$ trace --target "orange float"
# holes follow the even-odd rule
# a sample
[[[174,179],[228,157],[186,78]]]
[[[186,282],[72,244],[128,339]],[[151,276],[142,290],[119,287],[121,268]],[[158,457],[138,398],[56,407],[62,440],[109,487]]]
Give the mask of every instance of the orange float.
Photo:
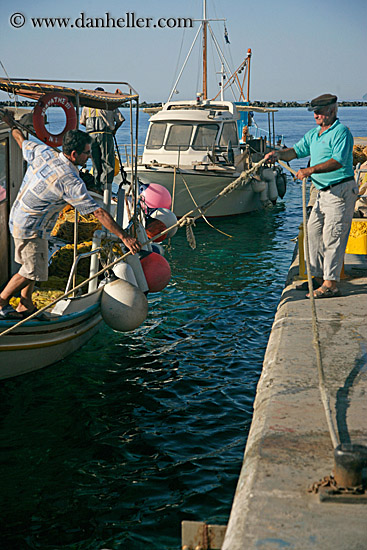
[[[146,233],[149,239],[150,239],[154,238],[154,243],[155,242],[161,242],[167,237],[167,233],[157,238],[154,237],[167,229],[166,225],[161,221],[157,219],[148,218],[146,228]]]

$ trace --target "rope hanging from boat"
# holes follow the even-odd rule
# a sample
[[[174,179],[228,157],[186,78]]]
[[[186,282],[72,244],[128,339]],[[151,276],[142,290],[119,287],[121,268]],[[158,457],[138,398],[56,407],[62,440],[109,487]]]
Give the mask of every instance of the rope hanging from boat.
[[[202,211],[199,210],[199,211],[204,221],[212,228],[222,234],[230,238],[233,238],[233,236],[226,233],[217,228],[212,224],[211,224]],[[193,196],[186,181],[183,176],[183,175],[179,170],[179,173],[185,186],[187,191],[195,206],[199,208],[198,205]],[[190,240],[189,243],[190,245]],[[195,247],[196,249],[196,244]]]
[[[195,236],[193,230],[193,226],[195,226],[195,223],[191,223],[193,224],[187,224],[186,229],[186,237],[189,245],[193,250],[196,249],[196,241]]]

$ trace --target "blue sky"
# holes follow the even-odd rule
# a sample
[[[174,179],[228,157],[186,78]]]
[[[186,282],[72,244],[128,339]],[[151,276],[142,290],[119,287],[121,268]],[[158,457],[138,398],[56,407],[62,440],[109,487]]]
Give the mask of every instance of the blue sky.
[[[35,79],[40,78],[75,80],[120,80],[130,82],[144,101],[166,101],[178,71],[179,54],[182,63],[190,46],[199,23],[195,23],[195,29],[159,28],[60,28],[33,28],[30,21],[36,17],[68,17],[74,21],[83,12],[86,18],[104,17],[107,11],[116,20],[134,12],[136,18],[168,18],[181,17],[202,18],[202,0],[173,1],[163,0],[137,0],[129,2],[113,0],[35,0],[0,0],[0,58],[9,76]],[[231,45],[225,47],[228,60],[236,66],[243,60],[248,48],[252,49],[251,100],[308,100],[324,92],[335,93],[341,99],[361,100],[367,89],[365,70],[367,43],[367,0],[264,0],[257,2],[246,0],[207,0],[209,18],[225,18]],[[198,75],[199,63],[199,52],[197,47],[183,79],[178,86],[180,93],[175,99],[192,99],[201,88],[201,79]],[[215,94],[218,77],[214,72],[220,68],[214,61],[214,52],[209,47],[208,60],[211,77],[209,81],[209,97]],[[15,13],[23,14],[25,25],[18,29],[11,26],[10,18]],[[211,23],[219,41],[224,44],[224,28],[222,23]],[[0,76],[6,76],[0,66]]]

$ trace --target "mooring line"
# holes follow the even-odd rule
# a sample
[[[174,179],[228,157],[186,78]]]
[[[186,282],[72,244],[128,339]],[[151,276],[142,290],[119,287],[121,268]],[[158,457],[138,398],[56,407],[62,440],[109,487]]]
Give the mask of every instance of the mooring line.
[[[339,445],[339,442],[332,415],[330,404],[330,397],[326,386],[325,375],[322,358],[318,321],[311,273],[310,268],[309,241],[308,237],[306,199],[306,187],[307,177],[302,180],[302,196],[303,218],[304,242],[305,258],[308,284],[311,310],[313,338],[313,344],[316,355],[316,359],[319,381],[319,388],[322,402],[330,435],[334,449]],[[281,166],[285,168],[295,176],[297,172],[283,162],[278,161]]]

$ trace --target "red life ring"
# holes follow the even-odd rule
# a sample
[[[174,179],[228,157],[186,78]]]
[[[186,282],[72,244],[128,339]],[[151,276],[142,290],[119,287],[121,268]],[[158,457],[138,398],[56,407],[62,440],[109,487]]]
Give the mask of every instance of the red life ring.
[[[62,144],[63,135],[69,130],[76,129],[77,125],[77,118],[75,109],[73,105],[66,96],[58,93],[49,93],[42,96],[39,100],[33,112],[33,125],[38,138],[42,141],[51,146],[58,146]],[[45,126],[45,119],[46,111],[49,107],[53,107],[55,106],[59,106],[64,110],[66,117],[66,125],[62,132],[58,134],[52,134],[48,132]]]

